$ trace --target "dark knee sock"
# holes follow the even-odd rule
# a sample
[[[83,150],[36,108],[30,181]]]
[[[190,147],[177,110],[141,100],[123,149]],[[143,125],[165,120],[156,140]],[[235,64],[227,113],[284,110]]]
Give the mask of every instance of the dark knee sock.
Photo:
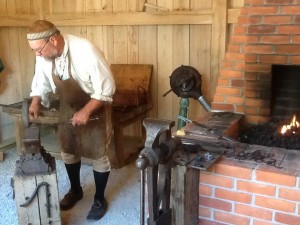
[[[78,162],[73,164],[65,164],[65,165],[70,182],[71,188],[71,189],[76,190],[81,190],[80,179],[80,173],[81,161]]]
[[[104,199],[104,194],[108,179],[109,175],[110,172],[97,172],[94,170],[93,169],[95,183],[96,189],[96,190],[95,194],[94,199],[99,199],[97,200],[103,201]]]

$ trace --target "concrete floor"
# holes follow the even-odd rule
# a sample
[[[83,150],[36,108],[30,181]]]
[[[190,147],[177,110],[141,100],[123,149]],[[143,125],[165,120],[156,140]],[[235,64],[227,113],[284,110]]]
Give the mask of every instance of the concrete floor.
[[[119,169],[112,169],[109,179],[106,191],[106,196],[109,206],[107,213],[105,215],[100,221],[94,222],[87,221],[86,217],[92,203],[94,192],[94,184],[91,164],[82,164],[81,177],[81,182],[84,192],[84,198],[78,202],[74,208],[68,211],[61,211],[61,217],[62,225],[83,225],[90,224],[113,225],[138,225],[140,209],[139,202],[140,194],[139,171],[135,166],[134,161],[128,165]],[[16,160],[19,158],[14,147],[4,152],[4,161],[0,162],[0,210],[0,225],[17,225],[18,223],[16,206],[13,197],[13,189],[10,182],[14,174]],[[59,198],[61,199],[69,189],[69,184],[64,166],[61,160],[56,160],[57,166],[58,187],[59,191]]]

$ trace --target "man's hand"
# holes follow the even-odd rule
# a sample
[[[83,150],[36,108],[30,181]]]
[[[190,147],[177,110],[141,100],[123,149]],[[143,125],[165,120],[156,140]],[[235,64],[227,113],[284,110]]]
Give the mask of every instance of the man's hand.
[[[73,116],[72,120],[71,118],[72,124],[73,126],[84,125],[85,125],[89,122],[91,115],[99,109],[104,103],[101,101],[94,99],[90,99],[88,103],[80,110],[76,112]]]
[[[73,126],[86,125],[89,121],[90,117],[90,113],[88,113],[84,108],[78,111],[73,115],[72,120],[71,118],[72,124]]]
[[[31,106],[30,104],[28,111],[29,109],[29,119],[35,119],[39,117],[40,112],[41,102],[40,104],[41,100],[40,97],[36,96],[35,95],[32,99]]]

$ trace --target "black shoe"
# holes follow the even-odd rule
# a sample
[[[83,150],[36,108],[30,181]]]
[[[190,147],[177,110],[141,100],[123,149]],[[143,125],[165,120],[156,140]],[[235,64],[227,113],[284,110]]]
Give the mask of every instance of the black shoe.
[[[108,204],[106,200],[100,201],[96,199],[93,204],[89,213],[87,217],[88,220],[92,220],[95,221],[99,220],[103,217],[107,210],[108,206]]]
[[[69,191],[60,202],[60,209],[63,210],[68,210],[72,208],[77,202],[83,198],[83,193],[82,189],[78,190],[70,189]]]

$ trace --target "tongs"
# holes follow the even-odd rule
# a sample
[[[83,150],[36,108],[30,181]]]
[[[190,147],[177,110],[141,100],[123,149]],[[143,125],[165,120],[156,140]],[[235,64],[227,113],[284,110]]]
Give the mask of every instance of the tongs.
[[[236,140],[232,139],[232,138],[225,135],[220,131],[216,129],[211,128],[205,125],[193,120],[191,120],[180,115],[177,115],[177,118],[181,120],[182,120],[187,123],[191,123],[195,125],[205,129],[207,131],[218,137],[218,139],[223,139],[230,142],[236,142]]]

